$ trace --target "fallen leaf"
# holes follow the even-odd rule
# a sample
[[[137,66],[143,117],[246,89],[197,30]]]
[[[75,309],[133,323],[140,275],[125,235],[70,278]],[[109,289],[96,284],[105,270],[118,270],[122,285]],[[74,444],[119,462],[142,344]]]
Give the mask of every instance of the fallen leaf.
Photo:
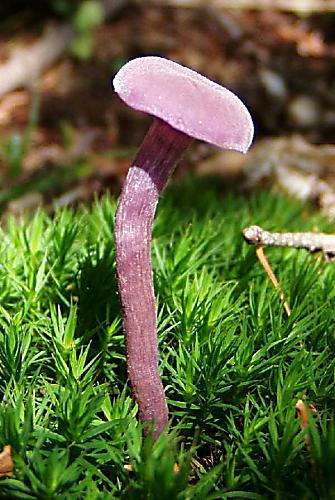
[[[306,406],[304,402],[300,398],[296,404],[296,408],[299,417],[301,430],[303,430],[309,425],[308,420],[308,416]]]
[[[11,474],[13,471],[13,462],[11,454],[11,446],[9,445],[5,445],[2,452],[0,454],[0,477],[6,476]]]

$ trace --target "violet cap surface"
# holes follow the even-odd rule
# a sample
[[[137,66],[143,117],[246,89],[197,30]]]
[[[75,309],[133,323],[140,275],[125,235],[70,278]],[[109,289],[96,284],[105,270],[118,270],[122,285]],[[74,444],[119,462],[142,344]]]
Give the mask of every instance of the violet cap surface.
[[[116,75],[113,81],[115,91],[126,104],[135,109],[150,114],[163,120],[175,129],[197,139],[202,140],[223,149],[233,149],[244,153],[248,150],[253,138],[254,129],[252,120],[248,110],[238,97],[227,89],[192,70],[165,58],[152,56],[147,56],[134,59],[123,66]]]

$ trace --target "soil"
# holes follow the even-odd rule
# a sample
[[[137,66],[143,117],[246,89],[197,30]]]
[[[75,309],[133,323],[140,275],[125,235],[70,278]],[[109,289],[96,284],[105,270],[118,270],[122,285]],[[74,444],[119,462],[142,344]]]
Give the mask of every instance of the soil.
[[[272,137],[281,138],[298,134],[303,140],[317,147],[333,142],[335,125],[334,60],[335,48],[334,13],[300,16],[290,12],[247,10],[224,11],[211,8],[188,9],[147,6],[125,6],[114,18],[96,29],[94,51],[88,60],[80,61],[68,52],[36,82],[29,88],[15,89],[0,99],[0,172],[3,188],[9,190],[16,186],[28,186],[23,195],[35,190],[34,179],[59,172],[60,180],[41,193],[45,204],[75,189],[79,192],[77,202],[109,189],[115,192],[119,190],[129,163],[149,124],[149,118],[125,107],[111,90],[111,79],[121,65],[130,58],[145,55],[161,55],[191,67],[236,92],[251,110],[256,126],[256,144]],[[43,26],[52,20],[60,22],[60,17],[52,18],[53,12],[25,10],[18,8],[16,12],[8,8],[0,30],[0,62],[10,58],[12,50],[38,40]],[[214,149],[199,143],[188,156],[180,173],[192,169],[201,170],[204,162],[218,154]],[[24,153],[18,171],[13,174],[13,161],[7,150],[17,136],[24,139]],[[64,177],[63,170],[74,168],[75,175]],[[32,105],[39,107],[36,121],[32,115]],[[17,28],[13,37],[9,28],[15,24]],[[2,207],[6,207],[12,198],[9,194]]]

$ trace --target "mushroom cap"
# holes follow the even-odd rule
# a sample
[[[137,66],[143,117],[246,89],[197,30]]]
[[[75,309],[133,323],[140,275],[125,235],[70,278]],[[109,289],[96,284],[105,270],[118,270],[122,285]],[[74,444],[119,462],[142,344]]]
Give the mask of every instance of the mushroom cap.
[[[115,91],[124,102],[134,109],[148,113],[163,120],[175,129],[180,131],[194,138],[199,139],[224,149],[233,149],[244,153],[248,150],[253,138],[254,129],[252,120],[248,110],[238,97],[230,91],[193,70],[165,58],[152,56],[148,56],[134,59],[124,65],[115,76],[113,83]]]

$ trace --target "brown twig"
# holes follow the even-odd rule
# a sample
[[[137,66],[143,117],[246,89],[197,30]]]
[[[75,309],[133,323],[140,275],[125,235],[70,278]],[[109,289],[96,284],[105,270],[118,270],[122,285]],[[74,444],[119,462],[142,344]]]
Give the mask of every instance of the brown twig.
[[[243,230],[243,235],[245,239],[249,244],[267,246],[287,247],[299,249],[305,249],[312,253],[320,251],[329,256],[329,257],[335,254],[335,235],[331,234],[305,232],[307,233],[296,232],[292,233],[288,232],[282,232],[280,233],[267,231],[258,226],[254,225],[248,227]]]
[[[275,275],[264,253],[263,248],[262,246],[256,246],[256,254],[258,258],[258,259],[271,281],[275,289],[279,292],[280,298],[283,302],[283,306],[288,317],[291,315],[291,310],[289,305],[285,298],[285,296]]]

